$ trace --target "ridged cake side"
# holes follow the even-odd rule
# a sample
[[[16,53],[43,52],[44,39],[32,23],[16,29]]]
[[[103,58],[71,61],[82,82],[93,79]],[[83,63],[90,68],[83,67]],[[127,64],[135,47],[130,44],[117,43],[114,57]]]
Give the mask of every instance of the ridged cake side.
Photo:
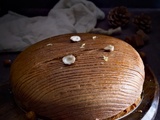
[[[144,66],[142,61],[137,51],[128,44],[118,39],[112,37],[94,34],[68,34],[50,38],[35,44],[28,48],[20,54],[14,62],[11,68],[11,72],[10,77],[12,89],[16,99],[22,104],[25,109],[34,111],[37,114],[56,120],[94,120],[98,119],[100,120],[104,119],[109,118],[119,113],[127,108],[135,102],[140,96],[142,92],[143,85],[144,79]],[[63,57],[70,54],[74,55],[76,59],[75,63],[71,65],[65,65],[62,61]],[[82,40],[74,43],[70,41],[70,36],[77,35],[81,37]],[[108,45],[114,45],[114,51],[108,52],[103,49]],[[94,39],[91,37],[96,36]],[[106,56],[107,60],[105,58]]]

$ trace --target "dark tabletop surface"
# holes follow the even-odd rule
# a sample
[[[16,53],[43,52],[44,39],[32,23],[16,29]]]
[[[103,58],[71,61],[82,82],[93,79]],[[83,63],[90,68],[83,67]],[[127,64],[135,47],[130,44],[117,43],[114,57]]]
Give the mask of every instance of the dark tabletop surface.
[[[159,83],[160,83],[160,9],[129,9],[129,10],[132,14],[131,18],[132,17],[141,13],[145,13],[149,15],[152,19],[152,30],[149,34],[148,32],[149,39],[149,43],[143,47],[138,50],[140,50],[146,53],[147,58],[146,61],[149,65],[153,71]],[[9,59],[13,62],[14,60],[20,52],[15,52],[17,53],[0,53],[0,85],[3,84],[7,83],[9,79],[10,66],[4,66],[4,60]],[[117,35],[112,35],[115,37],[117,37],[123,40],[124,40],[126,36],[130,36],[135,34],[137,30],[136,29],[132,22],[130,22],[129,25],[124,28],[122,28],[122,33]],[[106,17],[104,20],[98,21],[97,26],[98,27],[106,29],[110,29],[109,28]],[[160,120],[160,106],[156,117],[155,120]],[[108,11],[111,9],[107,8],[102,8],[106,15],[107,17]]]

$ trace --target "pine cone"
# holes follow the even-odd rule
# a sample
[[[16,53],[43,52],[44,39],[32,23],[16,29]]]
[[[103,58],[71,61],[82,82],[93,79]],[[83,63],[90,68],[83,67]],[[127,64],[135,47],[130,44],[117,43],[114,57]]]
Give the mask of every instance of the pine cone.
[[[135,16],[133,22],[137,27],[137,28],[142,30],[146,33],[149,33],[151,30],[151,17],[147,15],[142,13],[143,14]]]
[[[119,6],[121,7],[116,7],[110,10],[107,17],[108,19],[109,24],[114,27],[122,27],[129,23],[130,19],[130,14],[127,8],[123,6]]]

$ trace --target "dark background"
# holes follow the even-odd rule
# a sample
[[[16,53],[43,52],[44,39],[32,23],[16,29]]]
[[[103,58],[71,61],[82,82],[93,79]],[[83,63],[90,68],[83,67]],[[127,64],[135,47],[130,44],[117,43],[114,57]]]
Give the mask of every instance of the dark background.
[[[28,16],[45,15],[47,15],[48,11],[60,0],[0,0],[0,14],[1,16],[5,14],[9,10],[22,14]],[[160,8],[160,0],[89,0],[96,4],[97,7],[102,8],[109,8],[122,5],[131,8]],[[38,10],[42,9],[41,10],[41,11]]]

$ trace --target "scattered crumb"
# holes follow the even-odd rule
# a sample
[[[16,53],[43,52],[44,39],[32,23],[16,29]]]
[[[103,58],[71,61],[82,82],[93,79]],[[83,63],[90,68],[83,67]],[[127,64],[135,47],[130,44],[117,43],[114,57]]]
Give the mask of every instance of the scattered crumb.
[[[83,43],[80,48],[85,48],[85,45],[87,44]]]
[[[97,117],[95,120],[99,120]]]
[[[93,36],[92,38],[94,41],[97,37],[98,36]]]
[[[106,61],[108,61],[108,57],[107,57],[103,55],[103,59]]]
[[[12,63],[12,60],[10,59],[6,59],[3,61],[3,65],[6,67],[10,67]]]
[[[54,44],[51,43],[49,43],[45,46],[52,46]]]
[[[105,62],[101,62],[102,66],[104,63]]]
[[[140,110],[137,110],[137,112],[142,113],[144,111]]]

